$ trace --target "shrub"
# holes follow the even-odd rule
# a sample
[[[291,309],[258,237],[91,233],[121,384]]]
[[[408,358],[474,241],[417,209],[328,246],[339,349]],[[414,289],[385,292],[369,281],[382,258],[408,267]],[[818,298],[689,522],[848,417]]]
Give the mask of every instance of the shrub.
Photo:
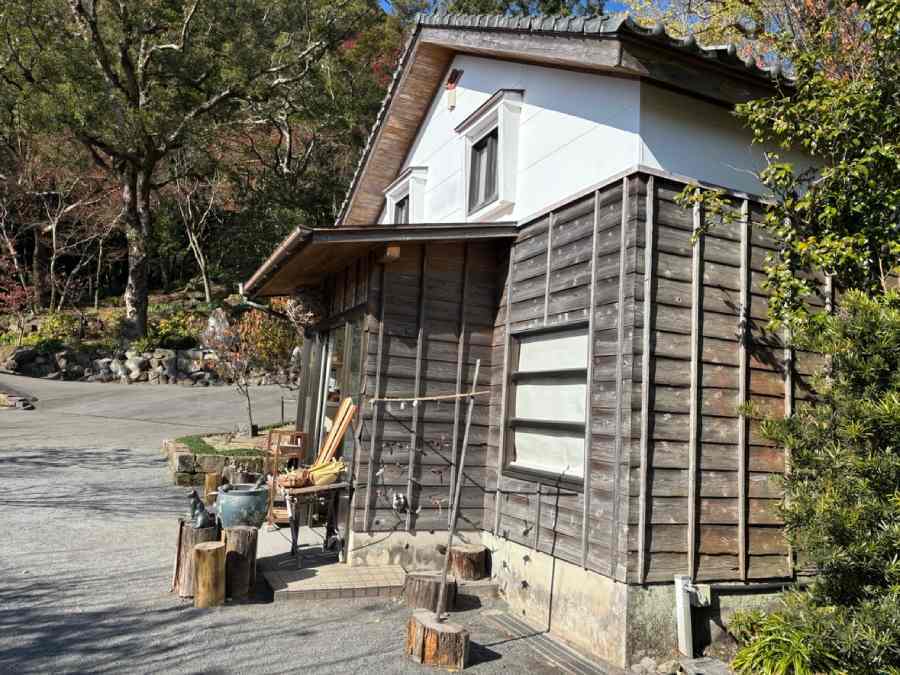
[[[185,311],[178,311],[168,316],[148,323],[147,332],[144,337],[134,340],[129,344],[132,350],[140,352],[148,352],[157,348],[172,349],[189,349],[198,345],[198,336],[202,327],[202,319]]]
[[[735,668],[743,673],[789,673],[843,671],[857,673],[900,673],[900,293],[893,291],[875,299],[851,290],[844,295],[838,313],[813,317],[804,333],[796,338],[799,347],[827,355],[831,366],[813,379],[814,400],[800,404],[792,418],[764,421],[763,433],[791,454],[791,468],[785,479],[785,501],[782,507],[786,530],[792,545],[814,565],[818,573],[808,591],[791,598],[784,608],[766,617],[739,617],[737,628],[745,633],[745,644],[735,659]]]

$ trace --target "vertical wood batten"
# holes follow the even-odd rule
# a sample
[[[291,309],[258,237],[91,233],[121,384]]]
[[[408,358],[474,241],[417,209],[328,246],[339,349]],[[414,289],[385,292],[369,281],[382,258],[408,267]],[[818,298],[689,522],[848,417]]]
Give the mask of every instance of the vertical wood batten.
[[[511,320],[511,299],[513,268],[513,253],[515,244],[511,244],[509,251],[509,256],[506,285],[506,302],[504,344],[502,376],[501,401],[497,475],[497,484],[494,508],[494,521],[493,536],[499,534],[502,505],[502,470],[505,459],[506,445],[508,433],[506,425],[509,394],[510,358],[511,338],[510,334]]]
[[[609,572],[611,577],[615,578],[618,561],[619,535],[621,465],[623,448],[624,382],[624,348],[625,332],[624,328],[625,310],[625,291],[627,271],[626,267],[627,245],[627,226],[629,217],[628,176],[622,179],[622,200],[619,249],[619,273],[617,303],[617,329],[616,364],[615,368],[616,378],[615,435],[615,452],[613,474],[612,530],[610,534],[610,565]],[[595,309],[591,307],[592,315]]]
[[[419,282],[419,299],[417,317],[417,341],[413,397],[421,397],[422,371],[422,362],[425,339],[425,328],[427,293],[427,284],[426,279],[427,271],[428,245],[423,243],[421,252]],[[412,412],[412,423],[408,464],[407,501],[407,508],[405,526],[407,532],[411,530],[413,516],[415,511],[413,499],[416,463],[419,440],[419,420],[422,415],[422,409],[425,404],[417,405],[414,401]]]
[[[703,238],[701,234],[702,216],[700,205],[695,203],[693,211],[693,235],[695,239],[692,246],[691,331],[690,413],[688,473],[688,539],[687,543],[688,561],[688,574],[691,579],[695,579],[697,558],[698,504],[697,487],[699,456],[701,413],[701,379],[700,375],[702,347],[701,322],[702,313],[703,255]]]
[[[638,557],[638,571],[639,583],[643,584],[646,579],[647,552],[648,504],[650,465],[650,408],[652,380],[651,376],[652,356],[651,352],[652,342],[653,289],[654,267],[654,231],[656,190],[654,176],[649,176],[647,185],[645,231],[644,236],[643,323],[642,337],[641,400],[639,522]]]
[[[534,552],[538,550],[540,538],[541,507],[542,497],[542,485],[539,481],[537,485],[536,494],[536,498],[534,530],[534,535],[533,546]]]
[[[789,329],[785,329],[783,333],[784,345],[784,417],[789,417],[793,415],[794,411],[794,380],[793,376],[794,360],[794,354],[792,344],[792,334]],[[794,554],[793,547],[788,543],[787,562],[789,574],[794,575]],[[784,448],[785,474],[790,473],[791,469],[791,457],[789,448]]]
[[[552,236],[556,218],[555,213],[551,213],[548,220],[547,245],[545,276],[544,306],[543,319],[543,324],[547,326],[549,314],[550,291],[552,252]]]
[[[465,339],[467,327],[467,320],[466,313],[468,298],[469,247],[469,243],[465,243],[463,253],[462,284],[459,317],[459,332],[457,350],[457,367],[455,392],[458,397],[462,390],[463,362],[465,347]],[[455,480],[459,453],[458,449],[460,417],[462,398],[457,398],[454,403],[454,412],[451,451],[452,455],[450,477],[450,486],[455,485]],[[451,496],[451,502],[448,508],[448,527],[452,516],[453,504]]]
[[[749,358],[748,349],[750,310],[750,290],[751,272],[749,202],[745,198],[741,206],[741,244],[739,342],[738,475],[738,555],[739,573],[741,580],[746,581],[748,569],[748,487],[748,459],[749,449],[748,420],[744,410],[749,401]]]
[[[374,404],[372,415],[372,429],[370,433],[370,445],[368,461],[367,489],[364,513],[364,525],[367,532],[371,532],[372,528],[370,517],[371,510],[374,499],[374,480],[377,467],[375,459],[375,450],[377,446],[377,438],[380,404]],[[373,398],[379,398],[381,394],[381,375],[383,351],[385,312],[385,300],[386,266],[382,263],[380,278],[380,293],[379,324],[375,370],[375,381]]]
[[[582,538],[582,567],[586,569],[589,550],[589,521],[591,494],[592,417],[592,394],[593,388],[595,312],[597,279],[596,274],[596,262],[598,247],[598,236],[600,205],[600,191],[595,191],[594,196],[594,207],[592,237],[592,251],[590,267],[590,281],[588,323],[588,345],[587,378],[585,409],[585,428],[583,470],[583,487]]]

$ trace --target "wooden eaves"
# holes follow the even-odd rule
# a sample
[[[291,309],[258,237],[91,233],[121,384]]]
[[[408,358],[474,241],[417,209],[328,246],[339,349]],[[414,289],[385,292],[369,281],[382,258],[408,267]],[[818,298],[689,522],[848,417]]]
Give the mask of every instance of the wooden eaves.
[[[359,257],[378,247],[393,244],[508,239],[513,239],[518,235],[516,222],[503,221],[487,223],[457,223],[386,225],[334,228],[313,228],[299,227],[289,235],[265,262],[241,288],[241,293],[246,297],[267,297],[289,295],[299,288],[319,286],[325,274],[338,271]]]

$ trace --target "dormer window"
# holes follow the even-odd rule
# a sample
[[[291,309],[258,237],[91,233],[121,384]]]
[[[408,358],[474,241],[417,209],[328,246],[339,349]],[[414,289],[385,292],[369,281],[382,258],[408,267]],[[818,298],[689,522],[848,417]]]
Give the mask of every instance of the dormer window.
[[[471,212],[479,210],[497,199],[497,153],[499,130],[496,127],[472,145],[470,161],[469,210]]]
[[[424,198],[427,169],[423,167],[409,167],[400,174],[388,187],[384,192],[386,200],[388,222],[396,224],[424,223]]]
[[[518,150],[519,124],[524,94],[521,90],[502,89],[497,92],[456,127],[456,131],[466,138],[465,164],[466,188],[466,208],[469,222],[487,220],[513,211],[515,200]]]

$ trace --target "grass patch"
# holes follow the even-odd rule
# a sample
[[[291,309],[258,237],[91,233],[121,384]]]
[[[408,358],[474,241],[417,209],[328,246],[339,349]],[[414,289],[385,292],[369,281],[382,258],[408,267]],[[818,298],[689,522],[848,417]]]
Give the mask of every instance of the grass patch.
[[[258,449],[253,447],[239,448],[217,448],[211,445],[200,435],[192,435],[175,439],[176,442],[186,446],[194,455],[214,455],[238,457],[260,457],[264,454]]]

